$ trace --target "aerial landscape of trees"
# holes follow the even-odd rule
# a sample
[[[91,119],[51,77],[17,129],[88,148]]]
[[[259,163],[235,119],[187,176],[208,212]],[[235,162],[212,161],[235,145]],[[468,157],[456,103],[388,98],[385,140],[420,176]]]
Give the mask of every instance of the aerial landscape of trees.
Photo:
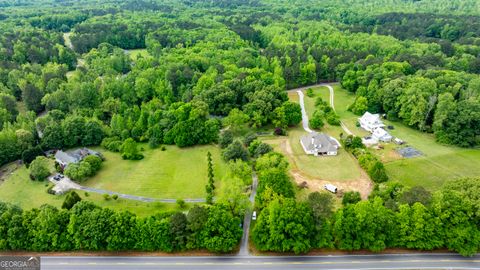
[[[336,82],[355,97],[354,102],[345,106],[356,116],[369,111],[433,137],[441,144],[478,150],[480,143],[480,5],[477,0],[369,1],[338,1],[220,0],[144,0],[0,1],[0,167],[20,159],[27,165],[32,180],[43,181],[52,173],[46,151],[80,147],[102,147],[127,159],[142,163],[144,147],[164,149],[163,145],[175,145],[184,149],[200,145],[218,145],[223,159],[230,167],[234,184],[226,190],[244,197],[218,197],[213,172],[215,165],[208,156],[208,204],[194,206],[186,212],[164,212],[146,217],[97,206],[70,192],[62,210],[46,204],[38,209],[24,209],[0,202],[0,250],[64,251],[71,250],[104,251],[160,251],[172,252],[201,249],[213,252],[233,252],[241,238],[245,187],[251,185],[252,167],[258,176],[258,191],[254,203],[259,215],[252,232],[252,241],[260,251],[305,253],[316,248],[380,251],[390,248],[429,250],[446,248],[464,255],[473,255],[480,248],[479,179],[474,177],[450,181],[436,191],[419,186],[407,187],[391,182],[381,159],[363,146],[361,138],[352,136],[342,137],[342,144],[374,183],[374,190],[368,199],[355,192],[345,194],[342,206],[336,206],[333,197],[323,192],[301,196],[291,178],[289,160],[255,134],[285,135],[302,120],[301,106],[290,98],[286,90],[326,82]],[[315,129],[341,125],[340,117],[326,101],[317,96],[309,125]],[[100,170],[102,162],[93,157],[68,167],[64,174],[81,182]]]

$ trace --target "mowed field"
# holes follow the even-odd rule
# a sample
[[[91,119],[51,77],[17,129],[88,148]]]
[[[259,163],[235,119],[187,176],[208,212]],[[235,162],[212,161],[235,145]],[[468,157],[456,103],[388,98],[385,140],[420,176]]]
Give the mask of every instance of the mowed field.
[[[21,166],[10,175],[6,176],[4,181],[0,182],[0,201],[12,203],[18,205],[26,210],[33,208],[37,208],[45,204],[61,207],[66,195],[52,195],[47,193],[48,186],[52,184],[47,181],[40,182],[30,180],[28,174],[28,170],[25,166]],[[147,203],[123,199],[113,200],[105,200],[101,194],[92,193],[88,193],[88,197],[83,191],[76,191],[83,200],[90,201],[100,206],[123,211],[129,211],[140,216],[147,216],[159,212],[175,210],[179,207],[175,204],[157,203]],[[14,166],[13,163],[7,166]]]
[[[461,177],[476,176],[480,176],[480,149],[468,149],[452,146],[439,144],[435,140],[433,134],[424,133],[409,127],[400,122],[385,121],[385,125],[394,125],[394,130],[389,131],[392,135],[406,141],[408,145],[419,150],[425,155],[421,157],[406,159],[397,154],[395,150],[398,146],[392,143],[385,145],[385,149],[381,150],[371,150],[375,153],[383,160],[389,176],[392,181],[398,181],[407,186],[421,185],[431,190],[437,189],[446,181]],[[334,86],[335,92],[335,107],[342,120],[352,132],[358,136],[364,136],[369,133],[355,126],[358,117],[347,110],[348,106],[354,102],[355,96],[342,88],[338,84]],[[319,88],[322,99],[328,100],[328,89]]]
[[[206,197],[205,187],[207,180],[207,152],[210,151],[212,155],[215,179],[220,181],[226,174],[228,169],[226,163],[222,161],[220,149],[215,146],[199,146],[188,148],[179,148],[175,146],[166,146],[166,152],[159,149],[151,150],[145,145],[146,150],[142,152],[146,158],[138,161],[123,160],[120,154],[106,151],[102,151],[106,159],[97,175],[81,184],[86,186],[128,194],[154,198],[171,199],[202,198]]]

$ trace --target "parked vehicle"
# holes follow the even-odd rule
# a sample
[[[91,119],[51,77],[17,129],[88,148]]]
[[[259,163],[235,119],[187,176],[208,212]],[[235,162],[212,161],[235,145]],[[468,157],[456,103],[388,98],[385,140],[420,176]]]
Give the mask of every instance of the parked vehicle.
[[[255,210],[252,215],[252,220],[256,220],[257,218],[257,214]]]
[[[337,187],[331,184],[327,184],[323,186],[325,187],[324,188],[329,191],[333,193],[337,193],[338,189]]]

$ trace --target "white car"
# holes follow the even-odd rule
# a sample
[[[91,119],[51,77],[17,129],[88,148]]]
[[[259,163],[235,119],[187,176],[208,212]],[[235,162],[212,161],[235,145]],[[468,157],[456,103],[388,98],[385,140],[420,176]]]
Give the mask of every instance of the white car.
[[[257,214],[255,210],[252,215],[252,220],[256,220],[257,218]]]

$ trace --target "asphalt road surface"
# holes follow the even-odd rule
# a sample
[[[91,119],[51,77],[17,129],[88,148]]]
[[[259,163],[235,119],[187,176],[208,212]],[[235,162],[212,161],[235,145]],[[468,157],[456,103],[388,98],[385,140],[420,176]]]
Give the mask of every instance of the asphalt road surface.
[[[183,270],[202,269],[207,270],[226,269],[230,270],[243,269],[253,270],[258,269],[370,269],[480,269],[480,255],[467,258],[452,254],[397,254],[395,255],[353,255],[331,256],[298,256],[266,257],[260,256],[254,257],[248,256],[222,257],[42,257],[41,265],[43,270],[73,269],[78,270],[88,269],[93,270],[154,269],[168,269]]]

